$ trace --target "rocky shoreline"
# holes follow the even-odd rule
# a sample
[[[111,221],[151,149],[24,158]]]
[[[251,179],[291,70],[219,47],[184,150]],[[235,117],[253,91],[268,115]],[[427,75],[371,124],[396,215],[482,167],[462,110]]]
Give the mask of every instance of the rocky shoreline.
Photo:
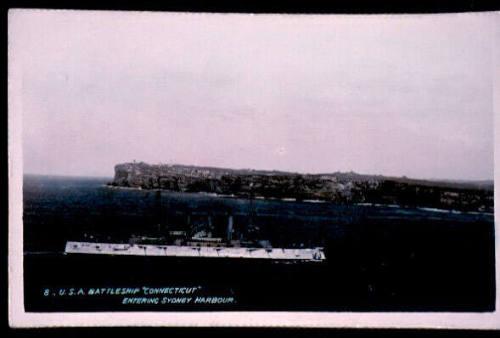
[[[417,180],[401,177],[386,177],[378,175],[362,175],[353,173],[310,174],[244,169],[233,169],[177,165],[152,165],[142,162],[116,164],[114,180],[107,185],[148,189],[159,189],[182,192],[202,192],[229,195],[245,198],[272,198],[301,200],[315,200],[339,203],[369,203],[396,204],[407,207],[429,207],[464,211],[493,212],[493,182],[460,182]]]

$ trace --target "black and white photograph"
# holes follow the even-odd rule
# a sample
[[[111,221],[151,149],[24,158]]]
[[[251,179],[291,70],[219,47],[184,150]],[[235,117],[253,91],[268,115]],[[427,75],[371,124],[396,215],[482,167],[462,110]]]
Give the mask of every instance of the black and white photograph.
[[[159,325],[347,327],[417,327],[498,328],[494,183],[495,177],[495,135],[498,131],[500,12],[390,15],[245,14],[15,9],[9,11],[9,288],[10,324],[17,327]]]

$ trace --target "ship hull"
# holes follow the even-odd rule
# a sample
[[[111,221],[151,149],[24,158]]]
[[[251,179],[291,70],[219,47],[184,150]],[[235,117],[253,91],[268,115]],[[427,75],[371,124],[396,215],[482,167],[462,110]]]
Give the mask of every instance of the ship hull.
[[[322,248],[291,249],[283,248],[261,248],[231,247],[221,246],[217,247],[209,246],[189,246],[167,245],[135,244],[103,243],[80,242],[68,241],[65,248],[65,254],[87,254],[110,255],[147,256],[196,257],[213,258],[251,259],[296,262],[302,261],[305,262],[320,262],[325,260],[326,258]]]

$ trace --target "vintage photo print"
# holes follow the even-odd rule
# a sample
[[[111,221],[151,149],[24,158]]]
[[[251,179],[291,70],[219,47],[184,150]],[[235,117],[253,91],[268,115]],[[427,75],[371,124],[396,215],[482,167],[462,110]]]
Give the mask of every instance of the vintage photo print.
[[[499,152],[495,136],[499,134],[500,17],[498,12],[422,15],[327,15],[229,14],[12,9],[8,15],[9,217],[9,320],[12,327],[81,326],[262,326],[319,327],[495,328],[499,327],[496,262],[498,258],[494,183]]]

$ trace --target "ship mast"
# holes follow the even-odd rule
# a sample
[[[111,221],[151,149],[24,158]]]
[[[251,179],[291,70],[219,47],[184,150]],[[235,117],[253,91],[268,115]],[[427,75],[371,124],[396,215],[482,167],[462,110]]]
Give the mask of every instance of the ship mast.
[[[164,222],[163,217],[164,219],[164,214],[162,206],[162,202],[161,189],[157,189],[155,193],[156,216],[157,220],[157,224],[158,232],[161,233],[167,230],[165,225],[165,228],[164,226]]]
[[[254,199],[254,193],[253,189],[254,183],[250,181],[249,188],[250,186],[249,206],[249,222],[247,232],[247,236],[249,236],[250,237],[246,239],[253,239],[256,226],[255,224],[255,220]]]

